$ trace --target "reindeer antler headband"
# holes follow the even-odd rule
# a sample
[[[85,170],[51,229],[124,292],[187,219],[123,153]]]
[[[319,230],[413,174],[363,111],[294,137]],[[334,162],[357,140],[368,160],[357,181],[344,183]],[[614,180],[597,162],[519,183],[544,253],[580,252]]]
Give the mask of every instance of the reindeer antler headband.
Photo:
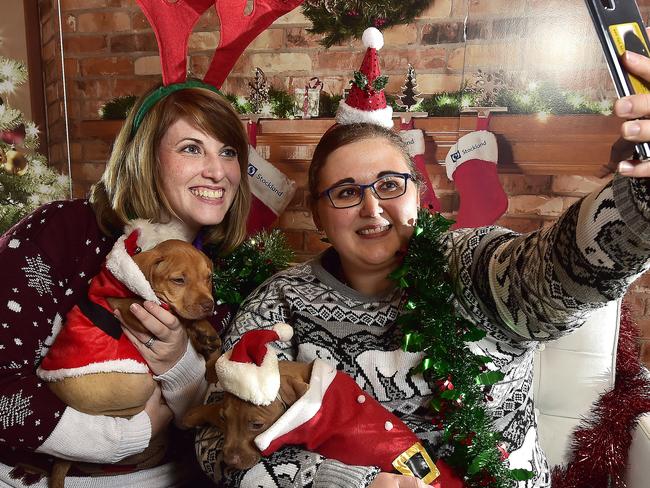
[[[247,0],[178,0],[174,2],[167,0],[136,0],[153,29],[158,43],[162,69],[163,87],[151,93],[141,105],[134,119],[133,132],[135,132],[150,109],[160,100],[177,90],[196,87],[206,88],[218,93],[221,86],[245,48],[263,31],[277,19],[302,4],[305,0],[255,0],[251,14],[245,15]],[[195,80],[186,81],[187,73],[186,64],[188,40],[194,26],[205,11],[214,3],[220,22],[220,40],[209,67],[202,82]]]

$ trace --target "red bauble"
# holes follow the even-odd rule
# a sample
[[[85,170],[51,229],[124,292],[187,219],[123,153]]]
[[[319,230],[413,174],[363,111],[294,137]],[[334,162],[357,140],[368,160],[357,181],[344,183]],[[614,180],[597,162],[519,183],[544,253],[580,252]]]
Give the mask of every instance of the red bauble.
[[[24,141],[26,134],[26,129],[24,124],[20,124],[19,126],[15,128],[10,130],[0,131],[0,140],[7,144],[20,145]]]

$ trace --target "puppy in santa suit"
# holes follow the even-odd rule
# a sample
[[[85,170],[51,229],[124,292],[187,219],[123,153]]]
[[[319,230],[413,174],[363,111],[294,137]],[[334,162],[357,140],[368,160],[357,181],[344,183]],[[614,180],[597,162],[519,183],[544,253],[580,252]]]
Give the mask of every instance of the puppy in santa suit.
[[[398,418],[360,388],[351,377],[321,360],[309,364],[278,360],[276,353],[267,343],[275,341],[289,341],[294,333],[288,324],[276,324],[273,329],[248,331],[233,348],[217,360],[216,369],[219,385],[225,390],[223,401],[191,409],[183,420],[187,427],[210,423],[224,432],[224,462],[238,469],[248,469],[259,461],[260,456],[267,456],[285,445],[300,445],[306,449],[351,465],[377,466],[384,472],[395,472],[418,477],[432,486],[440,488],[459,488],[464,486],[462,480],[441,460],[434,462],[415,434]]]

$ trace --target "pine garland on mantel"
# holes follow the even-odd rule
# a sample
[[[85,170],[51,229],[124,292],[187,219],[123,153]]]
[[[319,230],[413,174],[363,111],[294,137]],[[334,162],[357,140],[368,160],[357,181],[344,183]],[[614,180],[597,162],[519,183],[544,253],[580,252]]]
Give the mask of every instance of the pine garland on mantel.
[[[433,391],[430,406],[434,414],[433,425],[444,431],[443,439],[454,449],[445,460],[461,474],[468,487],[511,488],[516,480],[532,479],[534,473],[521,469],[509,469],[504,462],[508,454],[486,408],[487,391],[505,375],[491,366],[491,358],[473,354],[466,343],[478,341],[486,336],[485,332],[455,313],[453,293],[447,260],[441,249],[440,240],[453,222],[438,214],[432,215],[426,210],[421,210],[402,265],[390,275],[405,292],[403,311],[397,322],[404,332],[403,349],[409,352],[424,352],[424,359],[411,373],[422,373]]]

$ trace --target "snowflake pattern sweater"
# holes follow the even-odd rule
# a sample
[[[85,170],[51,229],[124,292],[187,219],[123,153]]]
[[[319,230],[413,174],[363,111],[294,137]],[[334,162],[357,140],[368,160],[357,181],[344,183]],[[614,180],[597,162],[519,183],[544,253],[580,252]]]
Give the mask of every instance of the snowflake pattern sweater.
[[[532,394],[533,355],[538,341],[552,340],[580,326],[588,312],[622,296],[629,284],[650,267],[650,183],[646,180],[618,177],[570,207],[555,225],[524,235],[496,227],[460,230],[447,234],[441,242],[451,266],[459,312],[487,331],[488,337],[470,346],[475,353],[489,356],[506,377],[491,388],[488,406],[505,441],[511,467],[535,470],[535,480],[519,483],[519,488],[550,487],[550,471],[538,443]],[[319,358],[348,373],[365,390],[406,423],[434,452],[442,450],[441,432],[433,429],[427,407],[430,389],[421,376],[409,376],[408,371],[420,361],[421,354],[401,351],[401,333],[396,323],[402,301],[400,289],[382,296],[366,297],[338,281],[330,271],[336,267],[337,255],[330,250],[312,261],[277,274],[254,292],[242,307],[223,344],[227,351],[245,331],[286,321],[295,328],[291,345],[276,343],[284,358],[307,362]],[[223,437],[211,428],[204,428],[197,436],[197,453],[203,470],[215,480],[222,479],[226,487],[346,487],[368,486],[377,469],[345,465],[296,447],[285,447],[246,471],[227,470],[218,458]]]
[[[116,240],[101,233],[95,215],[87,200],[57,201],[43,206],[0,237],[0,267],[4,282],[0,289],[0,486],[8,469],[18,462],[48,467],[51,461],[49,456],[33,453],[38,449],[61,438],[53,434],[62,418],[78,423],[84,415],[67,408],[36,375],[36,370],[62,326],[66,314],[87,292],[90,279],[98,273],[106,255]],[[188,352],[170,372],[159,377],[166,400],[182,409],[185,399],[175,397],[189,394],[188,389],[196,382],[197,366],[203,362],[189,346]],[[148,443],[149,420],[142,412],[142,433],[131,440],[117,429],[116,435],[123,436],[116,441],[128,455],[142,450]],[[149,481],[148,486],[169,486],[169,468],[165,478],[141,478]],[[213,325],[226,323],[229,312],[223,308],[213,319]],[[76,454],[83,458],[84,452],[68,452],[68,456],[74,459]],[[81,443],[70,438],[70,446]],[[105,437],[111,436],[111,430],[105,429]],[[107,453],[104,462],[112,462]],[[101,442],[97,454],[101,457]],[[111,486],[107,483],[94,486]]]

